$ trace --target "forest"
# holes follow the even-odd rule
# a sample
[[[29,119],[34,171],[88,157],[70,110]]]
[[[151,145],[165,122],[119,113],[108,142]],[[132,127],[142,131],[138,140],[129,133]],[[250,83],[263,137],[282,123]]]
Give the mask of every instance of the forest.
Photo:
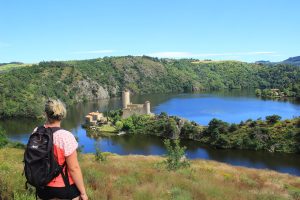
[[[144,56],[124,56],[122,57],[106,57],[97,59],[59,62],[54,61],[44,62],[27,66],[4,71],[0,75],[0,118],[24,117],[37,118],[42,116],[43,101],[48,98],[58,98],[64,101],[68,105],[88,100],[109,98],[119,96],[124,88],[129,89],[133,94],[185,92],[192,92],[212,90],[231,89],[243,89],[247,88],[260,89],[268,89],[275,88],[286,91],[294,97],[300,97],[300,67],[285,64],[271,65],[265,65],[241,62],[237,61],[200,61],[192,59],[161,59]]]

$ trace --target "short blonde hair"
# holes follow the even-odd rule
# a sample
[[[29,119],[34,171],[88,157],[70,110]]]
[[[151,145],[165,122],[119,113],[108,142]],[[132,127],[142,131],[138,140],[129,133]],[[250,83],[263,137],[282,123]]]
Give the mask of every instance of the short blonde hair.
[[[60,121],[65,118],[67,113],[66,110],[64,103],[58,99],[57,100],[53,99],[48,99],[45,104],[45,111],[48,121],[51,123],[55,121]]]

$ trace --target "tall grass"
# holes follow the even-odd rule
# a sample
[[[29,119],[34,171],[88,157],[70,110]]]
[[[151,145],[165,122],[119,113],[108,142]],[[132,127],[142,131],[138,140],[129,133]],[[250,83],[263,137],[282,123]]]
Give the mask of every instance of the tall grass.
[[[106,199],[125,200],[129,199],[140,200],[153,200],[159,199],[164,200],[215,199],[225,200],[260,199],[299,199],[300,178],[267,170],[257,170],[240,167],[236,167],[212,161],[198,160],[190,161],[190,168],[182,168],[175,171],[169,171],[163,166],[158,168],[157,163],[162,162],[165,158],[154,156],[123,156],[107,154],[107,160],[104,162],[95,161],[95,155],[87,154],[80,154],[80,162],[86,184],[88,196],[92,199],[99,200]],[[22,175],[23,166],[22,162],[23,150],[11,148],[4,148],[0,150],[0,195],[2,199],[34,199],[34,190],[25,190],[24,184],[26,179]]]

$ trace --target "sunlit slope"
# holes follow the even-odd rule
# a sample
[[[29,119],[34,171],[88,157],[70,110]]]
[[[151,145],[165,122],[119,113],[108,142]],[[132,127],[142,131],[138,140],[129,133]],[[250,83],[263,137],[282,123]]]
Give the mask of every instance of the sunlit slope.
[[[188,169],[182,169],[176,172],[168,171],[162,166],[158,165],[163,159],[162,157],[152,156],[122,156],[109,154],[106,162],[96,162],[94,155],[89,154],[80,155],[80,162],[87,188],[87,192],[91,200],[112,199],[134,199],[139,200],[162,199],[180,199],[184,200],[195,199],[218,199],[222,200],[265,199],[299,199],[300,195],[300,178],[267,170],[257,170],[240,167],[235,167],[225,164],[212,161],[198,160],[191,161],[191,167]],[[23,166],[22,160],[23,150],[8,148],[0,149],[0,194],[3,199],[35,199],[34,194],[34,190],[28,191],[24,189],[25,178],[22,176]]]
[[[23,67],[30,66],[33,64],[23,64],[25,63],[20,64],[12,63],[8,63],[10,64],[6,64],[0,65],[0,73],[3,73],[13,69],[17,69]]]
[[[201,61],[185,59],[179,60],[153,58],[144,56],[140,57],[136,56],[126,56],[124,57],[108,57],[96,59],[76,61],[54,62],[42,62],[37,65],[16,68],[18,70],[8,70],[4,73],[0,73],[0,118],[15,117],[36,117],[42,114],[40,106],[45,98],[52,97],[61,99],[68,104],[89,100],[111,98],[109,97],[120,96],[122,90],[126,88],[134,94],[196,92],[194,91],[229,89],[258,88],[283,88],[286,90],[291,90],[296,94],[300,96],[300,68],[295,66],[285,65],[267,66],[235,61]]]

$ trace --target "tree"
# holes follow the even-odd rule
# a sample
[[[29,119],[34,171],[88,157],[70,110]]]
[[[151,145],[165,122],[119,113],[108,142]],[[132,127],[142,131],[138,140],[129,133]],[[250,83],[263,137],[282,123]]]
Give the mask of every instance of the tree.
[[[255,92],[256,96],[261,96],[262,94],[262,93],[261,89],[256,89]]]
[[[115,124],[116,128],[120,131],[123,127],[123,122],[121,121],[117,121]]]
[[[266,120],[268,124],[274,124],[280,120],[282,118],[280,116],[276,115],[272,115],[270,116],[266,116]]]
[[[163,163],[165,163],[168,170],[176,170],[180,168],[187,167],[189,166],[189,162],[184,158],[185,154],[186,147],[181,147],[180,144],[180,140],[173,140],[172,144],[171,141],[168,139],[167,139],[163,141],[167,152],[166,153],[167,160]]]

